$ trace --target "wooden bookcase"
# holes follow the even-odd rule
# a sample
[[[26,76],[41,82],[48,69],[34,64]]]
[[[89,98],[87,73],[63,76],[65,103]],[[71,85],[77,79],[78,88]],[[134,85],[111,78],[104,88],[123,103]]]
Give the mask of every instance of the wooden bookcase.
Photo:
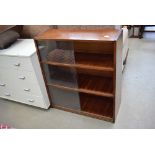
[[[52,107],[76,113],[86,115],[92,117],[109,121],[114,122],[119,109],[119,106],[121,102],[121,84],[122,72],[121,74],[122,66],[122,31],[114,29],[107,28],[103,30],[70,30],[50,29],[35,38],[38,56],[42,70],[46,86],[51,102]]]

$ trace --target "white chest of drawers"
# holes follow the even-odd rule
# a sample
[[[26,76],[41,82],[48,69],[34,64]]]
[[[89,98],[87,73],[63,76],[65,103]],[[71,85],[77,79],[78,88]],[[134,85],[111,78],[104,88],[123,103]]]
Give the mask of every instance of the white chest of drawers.
[[[50,106],[50,104],[45,86],[41,71],[40,66],[37,55],[35,45],[33,39],[20,39],[10,47],[8,49],[0,50],[0,97],[3,98],[11,100],[34,106],[46,109]]]

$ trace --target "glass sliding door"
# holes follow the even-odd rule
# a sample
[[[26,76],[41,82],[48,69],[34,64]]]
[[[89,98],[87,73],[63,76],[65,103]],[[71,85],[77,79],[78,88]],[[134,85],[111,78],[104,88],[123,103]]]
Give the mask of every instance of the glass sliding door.
[[[39,41],[39,46],[41,61],[42,64],[44,69],[46,81],[46,83],[49,89],[49,91],[52,97],[52,103],[54,106],[58,106],[71,109],[80,110],[80,107],[79,94],[77,91],[73,91],[69,90],[72,89],[76,90],[78,87],[77,80],[77,76],[76,69],[71,65],[75,64],[75,60],[73,44],[72,42],[64,41],[57,41],[49,40],[45,41]]]

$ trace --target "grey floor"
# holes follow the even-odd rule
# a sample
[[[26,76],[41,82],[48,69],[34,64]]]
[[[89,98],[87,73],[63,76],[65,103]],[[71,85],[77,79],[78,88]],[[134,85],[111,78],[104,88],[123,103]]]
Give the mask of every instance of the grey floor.
[[[123,76],[122,101],[119,113],[115,124],[96,119],[67,112],[55,109],[51,109],[47,111],[27,106],[22,104],[0,99],[0,123],[10,124],[14,128],[76,128],[155,128],[155,39],[154,41],[155,35],[150,33],[145,35],[145,39],[130,39],[130,50],[126,67]]]

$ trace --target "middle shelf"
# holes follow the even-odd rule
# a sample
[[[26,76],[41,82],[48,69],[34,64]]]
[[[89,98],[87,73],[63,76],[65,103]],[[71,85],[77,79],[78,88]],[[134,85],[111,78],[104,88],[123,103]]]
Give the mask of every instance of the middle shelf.
[[[77,52],[73,53],[73,51],[65,50],[60,50],[56,49],[54,50],[48,54],[48,56],[43,59],[41,63],[46,64],[50,64],[56,66],[65,67],[74,68],[72,67],[79,69],[91,69],[99,71],[103,71],[112,72],[114,71],[113,64],[113,55],[111,54],[103,54],[105,55],[92,53],[91,54],[85,53],[79,53]]]
[[[62,70],[62,67],[61,70],[60,70],[54,66],[50,65],[48,65],[48,69],[50,70],[50,73],[48,73],[47,81],[47,85],[61,89],[80,92],[97,95],[100,96],[111,97],[115,96],[113,94],[113,78],[111,77],[99,76],[87,74],[78,73],[78,71],[76,74],[76,70]],[[48,72],[47,68],[46,69]]]

